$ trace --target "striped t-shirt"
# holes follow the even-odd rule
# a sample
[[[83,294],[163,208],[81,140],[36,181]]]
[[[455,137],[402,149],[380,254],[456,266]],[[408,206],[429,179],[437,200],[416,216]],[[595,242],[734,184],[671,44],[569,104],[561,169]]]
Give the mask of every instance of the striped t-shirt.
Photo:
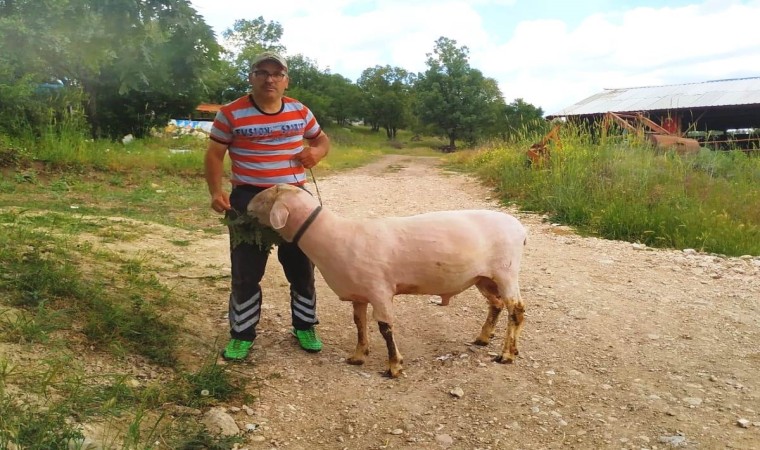
[[[315,139],[322,131],[311,110],[297,100],[287,97],[282,98],[283,106],[280,112],[272,114],[263,113],[255,106],[252,96],[247,95],[223,106],[216,115],[210,133],[210,139],[228,145],[232,166],[231,182],[234,186],[243,184],[267,187],[282,183],[300,185],[304,184],[306,180],[304,168],[299,161],[292,158],[303,150],[303,139]]]

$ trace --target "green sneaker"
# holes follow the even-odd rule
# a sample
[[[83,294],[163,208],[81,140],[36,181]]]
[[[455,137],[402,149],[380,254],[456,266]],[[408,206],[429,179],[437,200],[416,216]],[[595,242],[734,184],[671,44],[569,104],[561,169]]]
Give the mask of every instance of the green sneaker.
[[[222,357],[226,360],[239,361],[246,359],[253,344],[253,341],[248,341],[236,339],[232,338],[228,343],[222,353]]]
[[[323,345],[321,341],[317,335],[314,326],[306,330],[298,330],[294,328],[290,331],[298,340],[299,344],[305,351],[314,353],[318,352],[322,350]]]

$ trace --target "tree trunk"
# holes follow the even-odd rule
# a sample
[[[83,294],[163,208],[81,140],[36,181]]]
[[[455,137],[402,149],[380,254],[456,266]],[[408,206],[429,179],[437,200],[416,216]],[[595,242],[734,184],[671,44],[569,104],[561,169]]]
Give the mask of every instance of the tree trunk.
[[[94,85],[94,83],[86,82],[82,82],[83,91],[85,92],[86,96],[84,105],[88,122],[90,127],[91,136],[95,139],[101,136],[100,122],[98,114],[97,101],[97,89]]]
[[[10,17],[10,16],[14,11],[15,7],[14,2],[15,4],[15,0],[6,0],[4,3],[4,7],[0,8],[0,11],[3,11],[3,14],[0,16],[6,17]]]
[[[387,138],[390,140],[395,140],[397,135],[397,130],[395,127],[387,126],[385,127]]]

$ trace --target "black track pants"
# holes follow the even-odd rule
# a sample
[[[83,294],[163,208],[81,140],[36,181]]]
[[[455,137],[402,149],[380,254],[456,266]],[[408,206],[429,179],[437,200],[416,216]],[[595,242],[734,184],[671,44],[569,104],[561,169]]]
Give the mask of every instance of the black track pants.
[[[232,338],[247,340],[253,340],[256,335],[256,327],[260,319],[262,299],[261,281],[264,275],[269,254],[265,251],[261,251],[255,244],[241,243],[230,250],[231,256],[232,283],[229,301],[229,311],[230,333]],[[278,259],[290,284],[290,298],[292,325],[297,329],[306,329],[318,323],[316,312],[316,297],[314,277],[314,265],[297,246],[289,243],[283,243],[277,247]],[[234,188],[230,196],[230,201],[233,211],[228,212],[228,217],[234,218],[238,212],[246,212],[249,201],[264,188],[249,186],[239,186]]]

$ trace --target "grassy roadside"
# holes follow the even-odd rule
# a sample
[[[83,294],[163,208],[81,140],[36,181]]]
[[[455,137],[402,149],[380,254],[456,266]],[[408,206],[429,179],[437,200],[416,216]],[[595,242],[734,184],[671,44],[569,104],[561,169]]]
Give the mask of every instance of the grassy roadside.
[[[553,222],[571,225],[583,233],[613,239],[644,243],[649,246],[683,249],[688,248],[730,256],[760,255],[760,156],[739,151],[719,152],[703,149],[698,154],[682,155],[657,151],[643,143],[614,141],[594,142],[581,130],[566,125],[562,131],[561,147],[552,147],[551,158],[544,166],[537,167],[526,164],[525,152],[533,141],[525,140],[510,144],[501,143],[477,150],[455,154],[451,162],[457,168],[471,172],[495,187],[505,201],[515,203],[522,209],[547,214]]]
[[[155,275],[168,265],[180,271],[182,262],[169,255],[151,253],[151,249],[129,254],[115,250],[150,235],[152,226],[163,226],[177,234],[171,243],[178,248],[189,246],[195,233],[218,235],[227,232],[210,208],[202,170],[205,141],[189,136],[120,143],[45,139],[34,153],[19,143],[0,145],[0,264],[0,449],[86,448],[95,428],[99,445],[112,449],[229,449],[242,439],[211,436],[197,418],[200,410],[226,401],[247,402],[246,394],[261,380],[244,379],[228,367],[218,365],[215,345],[208,343],[191,365],[177,360],[187,333],[177,320],[193,309],[193,299]],[[360,128],[330,132],[334,145],[330,156],[314,170],[316,178],[368,163],[388,153],[440,154],[421,145],[409,146],[411,136],[402,135],[399,145],[386,142],[383,135]],[[158,373],[156,378],[141,378],[140,370]]]
[[[199,422],[197,411],[226,401],[245,402],[242,392],[254,392],[258,380],[244,380],[228,368],[218,365],[214,345],[204,346],[192,365],[181,362],[176,356],[186,333],[176,319],[192,309],[194,300],[156,276],[164,264],[181,270],[182,261],[163,254],[119,252],[107,244],[140,242],[156,223],[176,233],[170,243],[180,249],[191,244],[193,233],[224,234],[219,217],[210,210],[201,166],[205,142],[189,136],[120,143],[75,141],[59,143],[47,139],[34,159],[20,143],[1,147],[0,212],[0,382],[0,448],[65,448],[84,444],[82,424],[98,423],[101,446],[117,449],[170,448],[232,448],[236,439],[210,436]],[[727,254],[758,253],[759,160],[742,154],[706,152],[687,158],[655,153],[648,147],[623,143],[597,144],[570,130],[546,167],[525,166],[526,141],[513,144],[497,143],[477,150],[457,152],[448,158],[452,167],[470,171],[499,189],[505,202],[515,202],[524,209],[547,213],[553,221],[571,224],[582,231],[659,246],[690,247]],[[397,144],[363,128],[329,130],[334,150],[314,171],[317,178],[366,164],[390,152],[436,157],[437,140],[412,142],[411,135],[403,132]],[[152,367],[161,377],[145,380],[135,373],[135,367]],[[93,359],[107,361],[103,369],[89,365]]]
[[[0,448],[50,449],[87,447],[79,424],[94,422],[111,431],[104,442],[111,448],[147,448],[159,436],[170,445],[164,448],[186,448],[191,442],[209,438],[200,424],[187,417],[167,417],[166,406],[199,408],[229,399],[245,382],[216,364],[216,353],[211,354],[200,366],[188,367],[177,364],[178,345],[183,331],[171,318],[185,309],[175,292],[155,277],[156,268],[146,259],[126,257],[90,243],[97,240],[132,239],[129,232],[139,232],[128,227],[124,229],[96,218],[88,219],[52,212],[31,213],[17,210],[3,210],[0,220],[4,232],[0,237],[0,346]],[[135,367],[152,367],[163,376],[158,380],[140,380]]]
[[[120,143],[83,141],[66,152],[43,150],[32,160],[27,149],[20,145],[6,145],[6,161],[17,160],[15,171],[7,167],[0,183],[0,208],[9,206],[67,213],[113,217],[124,217],[154,222],[186,229],[217,229],[218,220],[208,209],[208,196],[203,178],[203,157],[207,141],[190,136],[181,136],[177,138],[151,138],[126,145]],[[331,153],[312,171],[317,179],[339,171],[359,167],[390,153],[402,153],[416,155],[441,155],[431,148],[440,145],[440,141],[433,139],[411,143],[411,133],[402,130],[396,143],[387,142],[383,133],[374,133],[364,127],[328,129],[333,145]]]

